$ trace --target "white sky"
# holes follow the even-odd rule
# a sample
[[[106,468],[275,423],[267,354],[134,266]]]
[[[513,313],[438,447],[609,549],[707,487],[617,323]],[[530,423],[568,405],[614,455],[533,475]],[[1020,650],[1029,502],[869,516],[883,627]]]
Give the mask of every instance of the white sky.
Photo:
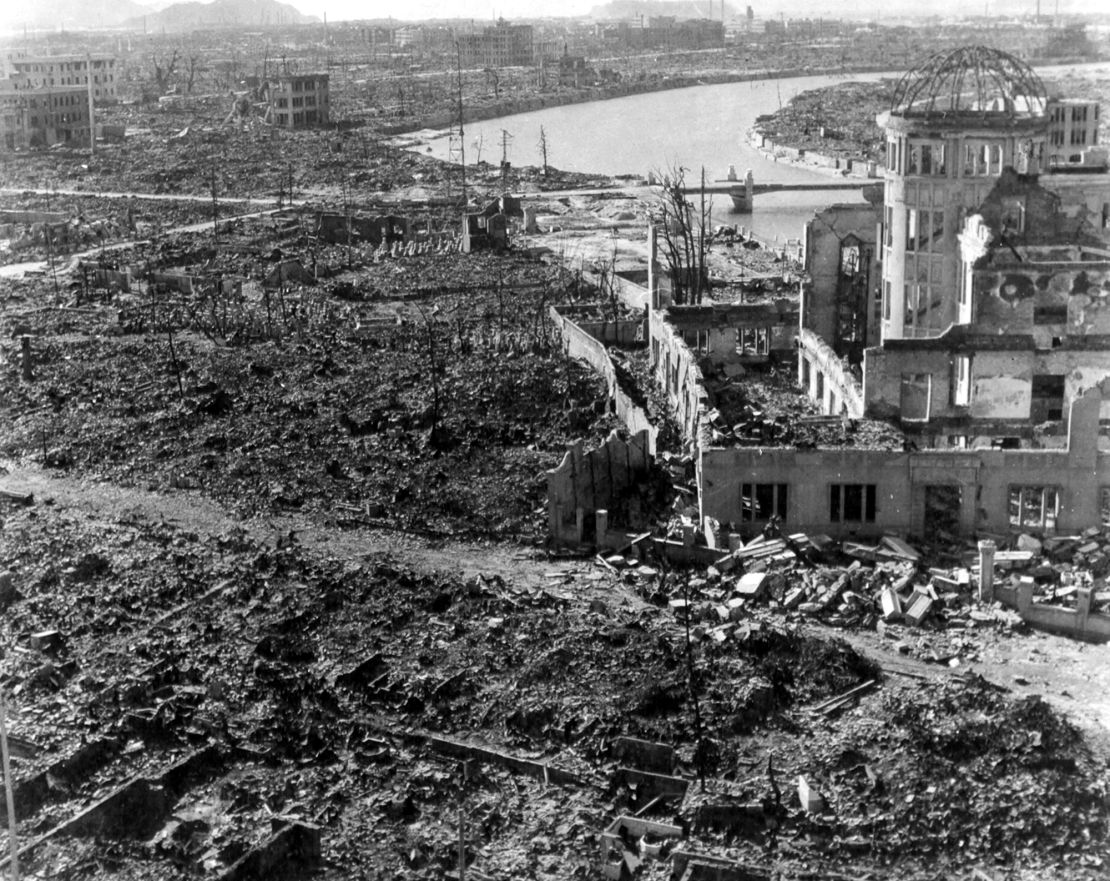
[[[468,18],[492,20],[501,15],[505,18],[585,16],[593,7],[603,5],[607,0],[411,0],[399,4],[390,0],[282,0],[290,3],[303,13],[322,17],[326,11],[328,21],[386,18],[405,20],[420,20],[436,18]],[[777,17],[781,11],[788,17],[881,18],[897,14],[922,14],[921,0],[864,0],[849,10],[835,0],[725,0],[731,10],[743,10],[750,2],[757,17]],[[923,14],[934,15],[967,15],[988,13],[1009,14],[1034,13],[1038,0],[933,0]],[[1062,13],[1097,13],[1104,10],[1103,0],[1041,0],[1041,12],[1046,15],[1058,10]],[[712,0],[715,18],[719,14],[720,0]],[[711,0],[696,0],[708,13]]]
[[[491,20],[501,16],[507,19],[529,17],[586,15],[595,5],[601,5],[605,0],[512,0],[416,0],[400,3],[388,0],[281,0],[289,3],[305,14],[322,17],[326,11],[328,20],[365,19],[384,19],[390,17],[403,20],[422,20],[440,18],[468,18]]]

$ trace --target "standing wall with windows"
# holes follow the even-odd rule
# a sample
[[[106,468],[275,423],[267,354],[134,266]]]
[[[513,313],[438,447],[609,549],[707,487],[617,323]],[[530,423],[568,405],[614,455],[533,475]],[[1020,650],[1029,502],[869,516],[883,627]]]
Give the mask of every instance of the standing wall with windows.
[[[961,279],[958,234],[968,213],[976,211],[1007,165],[1035,172],[1043,162],[1048,118],[1041,115],[991,128],[972,119],[931,120],[927,123],[886,114],[878,120],[887,132],[882,255],[882,339],[935,337],[951,324],[964,322],[968,316],[959,297]]]
[[[959,530],[967,535],[977,531],[998,532],[1070,533],[1110,523],[1110,454],[1097,451],[1097,427],[1102,398],[1097,388],[1081,396],[1072,404],[1068,450],[930,450],[926,451],[810,450],[754,448],[702,448],[699,465],[702,514],[756,533],[773,515],[782,519],[785,528],[840,537],[878,535],[885,531],[919,534],[925,529],[925,503],[930,489],[947,486],[960,489]]]

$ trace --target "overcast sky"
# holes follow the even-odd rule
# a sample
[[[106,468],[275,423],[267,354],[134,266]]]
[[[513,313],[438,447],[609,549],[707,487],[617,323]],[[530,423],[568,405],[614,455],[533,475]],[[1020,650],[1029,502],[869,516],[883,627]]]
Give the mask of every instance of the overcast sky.
[[[321,17],[326,13],[329,21],[394,17],[405,21],[435,18],[471,18],[489,20],[502,16],[506,18],[585,15],[596,6],[602,6],[606,0],[411,0],[399,4],[390,0],[284,0],[304,13]],[[788,17],[886,17],[896,13],[922,14],[923,7],[919,0],[863,0],[847,10],[842,3],[820,0],[726,0],[730,9],[741,10],[750,2],[758,17],[777,17],[781,11]],[[973,15],[985,12],[1007,14],[1033,13],[1036,8],[1036,0],[971,0],[931,0],[924,14],[941,15]],[[1103,0],[1041,0],[1041,13],[1050,15],[1057,7],[1061,13],[1098,12],[1104,10]],[[715,18],[719,13],[721,0],[711,0]],[[707,15],[710,8],[710,0],[701,0]]]
[[[588,13],[593,6],[600,4],[594,0],[495,0],[409,0],[403,4],[385,0],[285,0],[304,13],[322,17],[326,11],[329,20],[360,18],[386,18],[390,16],[407,20],[418,20],[436,18],[465,18],[492,19],[500,15],[506,18],[545,16],[570,16]]]

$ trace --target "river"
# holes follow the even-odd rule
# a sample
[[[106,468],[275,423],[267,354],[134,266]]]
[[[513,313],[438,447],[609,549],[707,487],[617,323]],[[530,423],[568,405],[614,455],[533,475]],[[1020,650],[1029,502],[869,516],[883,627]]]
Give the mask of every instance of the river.
[[[482,159],[496,165],[501,159],[502,131],[512,136],[508,149],[508,161],[518,165],[542,165],[539,146],[541,125],[547,138],[549,163],[564,170],[611,175],[644,175],[679,165],[685,168],[687,183],[695,183],[703,166],[709,181],[724,179],[731,164],[741,178],[750,168],[757,183],[811,183],[829,180],[829,174],[766,158],[748,143],[747,135],[759,115],[773,112],[801,92],[849,80],[870,81],[894,74],[870,74],[801,77],[697,86],[545,109],[467,124],[465,131],[468,166]],[[805,221],[818,209],[835,202],[862,202],[857,190],[813,190],[757,195],[754,213],[745,216],[732,213],[731,200],[725,195],[714,196],[712,214],[715,223],[740,223],[769,238],[799,237]],[[443,159],[451,157],[450,136],[444,134],[424,140],[418,149]]]
[[[798,77],[689,87],[620,98],[568,105],[471,123],[465,127],[467,165],[483,159],[495,165],[500,161],[502,130],[512,135],[507,158],[515,165],[542,165],[539,147],[541,125],[546,133],[549,163],[564,170],[611,175],[643,175],[677,165],[687,168],[686,181],[695,182],[703,166],[708,180],[724,179],[731,164],[741,178],[750,168],[757,183],[811,183],[829,179],[829,174],[766,158],[748,143],[747,135],[759,115],[774,112],[801,92],[851,80],[868,82],[901,72]],[[712,215],[715,223],[740,223],[771,239],[800,238],[804,222],[817,210],[837,202],[862,202],[857,190],[816,190],[758,194],[753,214],[733,214],[728,196],[715,196]],[[450,138],[444,133],[421,142],[417,149],[446,160],[450,157]],[[1041,76],[1105,70],[1105,64],[1039,67]]]

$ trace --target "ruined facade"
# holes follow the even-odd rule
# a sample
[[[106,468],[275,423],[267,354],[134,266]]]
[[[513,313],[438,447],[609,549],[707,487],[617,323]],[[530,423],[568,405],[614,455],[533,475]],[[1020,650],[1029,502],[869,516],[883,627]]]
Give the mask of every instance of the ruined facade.
[[[752,533],[776,516],[791,528],[841,537],[881,533],[1074,532],[1110,521],[1110,306],[1110,176],[1095,137],[1099,109],[1091,103],[1049,98],[1037,76],[1020,61],[991,50],[973,47],[935,57],[901,81],[891,111],[879,118],[887,133],[887,159],[882,204],[838,205],[818,213],[806,227],[806,281],[796,330],[789,335],[799,385],[826,418],[843,427],[813,441],[720,428],[713,385],[706,376],[722,353],[717,332],[725,313],[695,323],[677,309],[653,312],[649,324],[653,365],[697,461],[700,514]],[[871,427],[880,425],[899,432],[900,442],[875,443]]]
[[[494,26],[485,27],[480,33],[463,34],[458,37],[458,47],[462,65],[470,67],[489,67],[526,66],[533,64],[535,56],[534,45],[534,30],[532,25],[513,25],[500,18]]]
[[[288,74],[277,77],[269,84],[266,93],[268,103],[267,118],[273,125],[283,128],[301,128],[327,125],[329,120],[329,74]]]
[[[16,90],[62,89],[79,87],[87,92],[91,83],[92,98],[97,102],[114,102],[117,98],[117,60],[114,56],[77,54],[65,55],[31,55],[24,52],[10,52],[2,60],[3,76],[8,79]]]
[[[865,414],[898,420],[919,447],[1064,447],[1070,402],[1108,376],[1106,333],[1099,311],[1110,251],[1110,185],[1105,152],[1097,146],[1098,104],[1049,97],[1036,74],[1016,59],[979,46],[935,57],[900,81],[891,111],[878,118],[887,135],[885,188],[875,250],[881,272],[870,291],[856,291],[850,282],[862,276],[858,263],[842,258],[833,271],[834,249],[851,256],[876,227],[862,207],[835,207],[818,215],[808,228],[807,242],[821,246],[806,255],[813,281],[804,300],[803,324],[858,368],[846,373],[843,365],[823,366],[811,351],[803,350],[799,375],[812,386],[858,382]],[[868,318],[863,334],[853,317]],[[852,344],[862,336],[867,348]]]
[[[90,120],[86,88],[69,87],[16,90],[6,87],[0,80],[0,150],[53,146],[57,144],[87,145],[89,140]]]

